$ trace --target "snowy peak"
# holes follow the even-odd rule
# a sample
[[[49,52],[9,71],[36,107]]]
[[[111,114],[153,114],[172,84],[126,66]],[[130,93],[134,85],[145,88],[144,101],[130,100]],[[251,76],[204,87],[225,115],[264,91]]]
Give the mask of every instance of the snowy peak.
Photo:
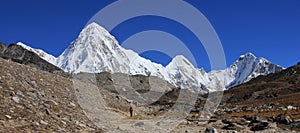
[[[95,24],[94,22],[86,26],[86,28],[84,28],[81,32],[79,36],[79,40],[81,38],[90,37],[88,38],[91,42],[93,40],[108,41],[106,44],[105,42],[106,46],[111,47],[116,47],[118,43],[117,42],[114,36],[111,35],[107,30],[96,23]],[[91,43],[86,43],[89,44],[93,44]]]
[[[19,42],[16,44],[30,51],[35,53],[40,56],[40,57],[46,61],[47,61],[52,64],[55,65],[56,65],[56,59],[57,61],[56,57],[53,56],[47,53],[40,49],[36,49],[32,48],[21,42]]]
[[[257,58],[254,54],[250,53],[245,53],[247,54],[243,55],[228,68],[224,71],[219,71],[218,74],[215,72],[212,72],[213,76],[215,74],[221,78],[220,74],[225,75],[224,79],[225,85],[226,83],[226,88],[230,88],[249,81],[252,79],[257,77],[261,75],[266,75],[271,73],[275,73],[283,70],[284,68],[280,66],[274,64],[264,58]]]
[[[276,69],[273,70],[274,66],[276,68],[284,69],[284,68],[278,65],[272,63],[266,59],[264,58],[257,58],[254,54],[250,53],[246,53],[245,55],[239,56],[241,57],[230,66],[233,67],[240,66],[240,69],[244,69],[244,70],[248,68],[261,68],[260,70],[264,69],[263,68],[267,69],[267,72],[271,72],[272,73],[280,71]],[[256,72],[262,73],[262,71],[258,71]],[[270,71],[271,69],[272,71]]]
[[[178,76],[178,74],[183,72],[184,73],[188,71],[189,71],[189,73],[195,72],[195,68],[196,69],[183,55],[177,55],[179,56],[175,56],[172,60],[166,67],[166,68],[169,72],[170,73],[172,74],[170,75],[176,75],[177,78]]]
[[[177,55],[179,56],[174,57],[172,61],[168,64],[166,68],[169,73],[170,73],[172,80],[176,86],[187,89],[191,90],[192,92],[201,93],[207,93],[208,91],[204,85],[208,83],[208,80],[207,73],[206,73],[202,70],[196,68],[190,63],[188,59],[181,55]]]
[[[115,38],[107,31],[102,27],[95,23],[91,23],[91,24],[84,28],[81,32],[77,39],[71,44],[69,48],[67,48],[59,58],[57,63],[59,67],[66,71],[71,73],[88,72],[97,73],[106,71],[109,72],[115,72],[128,73],[128,66],[126,62],[129,62],[129,59],[127,58],[123,48],[121,48]]]
[[[78,73],[82,72],[93,73],[107,72],[116,73],[123,73],[131,75],[135,75],[139,74],[149,76],[156,76],[165,80],[171,82],[168,74],[166,70],[162,65],[151,62],[151,61],[141,57],[136,53],[134,51],[125,49],[120,46],[115,38],[107,31],[102,27],[95,23],[91,23],[83,29],[78,37],[63,53],[58,59],[58,66],[64,70],[71,73]]]
[[[182,55],[177,55],[179,56],[175,56],[169,64],[169,65],[184,66],[189,66],[194,67],[191,62]]]
[[[253,59],[257,58],[253,53],[249,52],[243,55],[241,55],[239,59]]]

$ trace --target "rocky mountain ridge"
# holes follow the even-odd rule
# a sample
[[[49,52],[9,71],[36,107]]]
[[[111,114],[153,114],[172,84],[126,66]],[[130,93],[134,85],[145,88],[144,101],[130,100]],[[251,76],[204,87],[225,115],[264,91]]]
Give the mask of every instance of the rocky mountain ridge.
[[[11,60],[18,63],[28,65],[46,71],[55,73],[59,73],[63,74],[64,72],[58,67],[41,58],[41,55],[39,55],[34,52],[28,50],[22,46],[21,46],[17,44],[12,44],[8,46],[4,45],[6,44],[1,43],[0,46],[0,57],[4,58],[5,59]]]

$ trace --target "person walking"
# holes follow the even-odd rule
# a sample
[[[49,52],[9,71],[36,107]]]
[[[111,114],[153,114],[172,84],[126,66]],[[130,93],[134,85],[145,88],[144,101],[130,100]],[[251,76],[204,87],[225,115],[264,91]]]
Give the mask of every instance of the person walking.
[[[131,105],[129,109],[130,113],[130,117],[134,116],[133,115],[133,109]]]

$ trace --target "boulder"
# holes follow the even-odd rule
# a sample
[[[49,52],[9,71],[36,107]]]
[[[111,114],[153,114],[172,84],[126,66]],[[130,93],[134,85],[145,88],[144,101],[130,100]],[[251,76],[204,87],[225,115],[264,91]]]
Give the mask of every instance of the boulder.
[[[252,127],[250,130],[253,131],[259,131],[267,129],[267,128],[269,125],[269,123],[267,122],[262,122],[258,124],[257,125]]]
[[[259,116],[251,116],[249,117],[245,117],[245,119],[251,121],[251,123],[257,123],[266,122],[268,121],[264,118]]]
[[[243,127],[245,126],[240,125],[236,123],[230,123],[230,124],[222,128],[223,129],[228,130],[232,130],[239,131],[245,128]]]
[[[216,129],[212,127],[208,127],[207,129],[206,127],[205,133],[217,133],[217,130]]]
[[[282,114],[278,115],[275,119],[275,122],[278,122],[279,123],[288,125],[289,124],[293,121],[291,119],[288,115],[284,114]]]
[[[140,127],[144,125],[144,122],[138,122],[133,125],[136,126]]]
[[[293,128],[300,128],[300,121],[296,121],[298,122],[294,122],[289,125]]]

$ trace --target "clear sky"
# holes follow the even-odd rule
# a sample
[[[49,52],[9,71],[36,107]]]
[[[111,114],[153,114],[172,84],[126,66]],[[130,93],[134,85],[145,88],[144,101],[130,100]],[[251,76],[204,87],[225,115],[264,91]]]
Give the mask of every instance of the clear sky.
[[[264,57],[274,63],[287,67],[296,64],[300,59],[299,51],[300,47],[300,0],[185,0],[200,10],[207,18],[215,29],[223,45],[228,65],[235,61],[240,55],[247,52],[251,52],[260,57]],[[24,1],[18,0],[12,0],[6,1],[2,0],[0,11],[0,41],[7,44],[14,43],[21,41],[30,46],[35,48],[39,48],[55,56],[59,56],[78,35],[90,18],[101,9],[114,1],[110,0],[45,0],[41,1],[35,0],[28,0]],[[137,27],[139,20],[143,21],[147,20],[149,25],[162,18],[145,17],[143,18],[137,18],[123,23],[121,28],[118,28],[111,33],[120,41],[122,41],[131,34],[143,29],[143,26]],[[150,52],[143,55],[163,64],[167,64],[170,59],[163,56],[158,53],[154,54]],[[207,70],[211,69],[202,47],[200,56],[203,56],[196,61]],[[164,19],[165,24],[160,27],[154,27],[154,29],[164,27],[166,31],[172,31],[177,24]],[[186,31],[186,40],[192,39]],[[124,27],[131,30],[123,32]],[[183,34],[178,32],[174,31],[178,35]]]

